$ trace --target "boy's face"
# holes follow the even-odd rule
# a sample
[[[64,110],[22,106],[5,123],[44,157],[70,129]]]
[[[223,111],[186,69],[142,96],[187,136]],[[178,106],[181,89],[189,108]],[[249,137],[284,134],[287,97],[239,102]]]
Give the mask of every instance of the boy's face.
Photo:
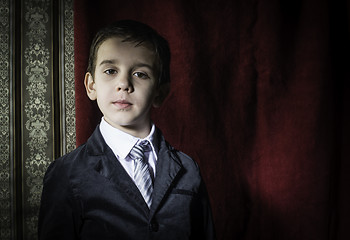
[[[157,86],[158,78],[158,71],[157,58],[154,52],[143,45],[135,47],[135,43],[128,42],[124,42],[119,38],[109,38],[102,43],[98,50],[94,77],[88,72],[85,77],[85,85],[88,95],[91,100],[97,100],[97,103],[107,122],[113,126],[137,137],[144,137],[148,135],[150,130],[150,110],[152,105],[156,106],[161,103],[156,102],[161,92]]]

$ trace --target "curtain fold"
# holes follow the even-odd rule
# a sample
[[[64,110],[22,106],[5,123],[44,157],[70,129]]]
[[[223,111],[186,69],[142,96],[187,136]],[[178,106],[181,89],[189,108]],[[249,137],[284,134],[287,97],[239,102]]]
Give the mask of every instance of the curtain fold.
[[[171,92],[163,105],[152,112],[152,118],[170,143],[191,156],[198,162],[207,185],[213,209],[218,239],[348,239],[350,235],[348,228],[349,218],[349,158],[346,150],[349,149],[349,60],[339,60],[341,56],[348,58],[349,50],[349,8],[345,1],[340,4],[324,1],[309,0],[301,1],[249,1],[239,0],[168,1],[154,0],[114,1],[110,0],[92,1],[75,0],[74,20],[75,26],[76,128],[78,146],[86,141],[101,117],[95,103],[90,102],[84,90],[83,81],[86,68],[90,41],[98,28],[112,21],[123,19],[135,19],[149,24],[168,39],[172,53],[171,72]]]

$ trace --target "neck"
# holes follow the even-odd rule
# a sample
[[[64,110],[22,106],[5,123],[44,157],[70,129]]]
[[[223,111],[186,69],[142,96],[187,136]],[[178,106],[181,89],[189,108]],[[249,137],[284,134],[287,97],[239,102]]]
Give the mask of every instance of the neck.
[[[123,131],[135,137],[142,139],[146,137],[150,134],[151,128],[151,124],[150,124],[146,127],[138,128],[126,126],[120,126],[119,130]]]
[[[137,125],[128,125],[124,126],[120,125],[116,125],[112,123],[111,124],[108,120],[104,119],[108,124],[117,129],[133,136],[138,138],[142,139],[146,137],[150,134],[151,128],[152,126],[151,121],[149,121],[143,124]]]

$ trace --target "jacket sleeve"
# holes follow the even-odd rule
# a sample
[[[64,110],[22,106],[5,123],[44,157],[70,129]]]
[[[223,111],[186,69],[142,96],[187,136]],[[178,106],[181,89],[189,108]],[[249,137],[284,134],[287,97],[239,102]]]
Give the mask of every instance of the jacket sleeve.
[[[193,239],[213,240],[216,239],[216,236],[213,219],[211,208],[208,195],[205,184],[204,183],[202,179],[199,189],[198,193],[196,196],[195,207],[194,205],[195,212],[193,219],[194,220],[193,225],[195,229]]]
[[[57,160],[50,165],[45,175],[43,183],[43,188],[40,209],[38,227],[38,239],[43,240],[54,240],[62,239],[69,240],[78,239],[78,231],[80,223],[80,219],[79,215],[80,209],[78,202],[74,196],[68,176],[67,168],[64,163],[63,159],[59,159],[60,161]]]

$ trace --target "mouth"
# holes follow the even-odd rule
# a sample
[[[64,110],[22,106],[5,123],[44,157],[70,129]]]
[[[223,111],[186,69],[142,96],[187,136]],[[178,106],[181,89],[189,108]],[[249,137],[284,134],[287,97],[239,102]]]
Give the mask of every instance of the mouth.
[[[125,100],[116,100],[118,101],[114,101],[113,104],[114,105],[119,109],[124,109],[122,110],[130,108],[132,105],[131,103]]]

